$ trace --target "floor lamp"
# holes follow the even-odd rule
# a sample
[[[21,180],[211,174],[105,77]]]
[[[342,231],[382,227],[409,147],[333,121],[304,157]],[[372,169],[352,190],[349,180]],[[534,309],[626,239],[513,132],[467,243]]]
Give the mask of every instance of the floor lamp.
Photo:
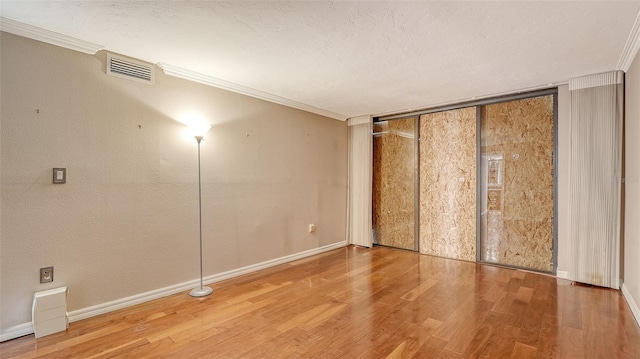
[[[200,125],[198,126],[190,126],[191,131],[196,139],[198,148],[198,185],[199,193],[198,191],[199,213],[199,228],[200,262],[200,286],[191,290],[189,295],[193,297],[202,297],[210,295],[214,290],[210,287],[203,285],[203,256],[202,233],[202,197],[201,190],[200,149],[200,145],[204,138],[204,136],[211,127],[207,125]]]

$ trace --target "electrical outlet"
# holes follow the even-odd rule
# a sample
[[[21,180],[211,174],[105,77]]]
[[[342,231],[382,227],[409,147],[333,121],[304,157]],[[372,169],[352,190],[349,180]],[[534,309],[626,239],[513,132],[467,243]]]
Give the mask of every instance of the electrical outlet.
[[[40,268],[40,283],[45,283],[52,282],[53,280],[53,273],[54,267],[53,266],[49,267]]]

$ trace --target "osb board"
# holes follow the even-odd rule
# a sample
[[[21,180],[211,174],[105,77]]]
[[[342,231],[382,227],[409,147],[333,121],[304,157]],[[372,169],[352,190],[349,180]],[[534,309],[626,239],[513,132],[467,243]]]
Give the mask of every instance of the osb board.
[[[380,135],[374,135],[373,144],[373,222],[375,243],[383,245],[414,250],[414,244],[414,117],[390,121],[374,125],[374,133],[385,133]]]
[[[551,264],[551,258],[548,245],[539,239],[553,236],[553,218],[539,221],[515,220],[503,221],[500,217],[501,213],[497,211],[488,211],[482,218],[483,232],[482,230],[483,240],[481,254],[484,261],[521,267],[548,272],[552,270]],[[533,262],[534,257],[541,260]]]
[[[489,228],[482,232],[482,259],[487,261],[544,271],[552,271],[553,223],[553,95],[490,105],[483,107],[482,122],[482,155],[503,155],[502,165],[501,208],[490,208],[486,218],[481,222]],[[483,193],[490,198],[495,198],[495,193]]]
[[[502,204],[503,206],[502,197],[502,190],[500,189],[495,189],[489,188],[487,192],[488,202],[487,200],[488,206],[488,211],[502,211]]]
[[[461,109],[424,115],[420,116],[420,253],[465,260],[475,261],[476,255],[476,107]]]

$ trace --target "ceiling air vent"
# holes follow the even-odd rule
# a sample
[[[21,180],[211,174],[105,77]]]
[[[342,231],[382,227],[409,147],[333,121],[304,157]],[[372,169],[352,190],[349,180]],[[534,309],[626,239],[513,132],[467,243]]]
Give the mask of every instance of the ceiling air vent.
[[[118,56],[111,54],[107,54],[107,74],[110,75],[134,80],[144,82],[150,84],[154,84],[154,66],[146,63]]]

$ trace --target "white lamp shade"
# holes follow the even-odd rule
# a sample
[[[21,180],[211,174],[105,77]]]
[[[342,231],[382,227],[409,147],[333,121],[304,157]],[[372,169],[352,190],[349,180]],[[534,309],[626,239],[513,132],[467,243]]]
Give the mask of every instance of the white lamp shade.
[[[210,125],[204,124],[198,123],[200,124],[192,124],[188,126],[190,133],[195,137],[199,137],[203,138],[206,133],[208,132],[211,127]]]

